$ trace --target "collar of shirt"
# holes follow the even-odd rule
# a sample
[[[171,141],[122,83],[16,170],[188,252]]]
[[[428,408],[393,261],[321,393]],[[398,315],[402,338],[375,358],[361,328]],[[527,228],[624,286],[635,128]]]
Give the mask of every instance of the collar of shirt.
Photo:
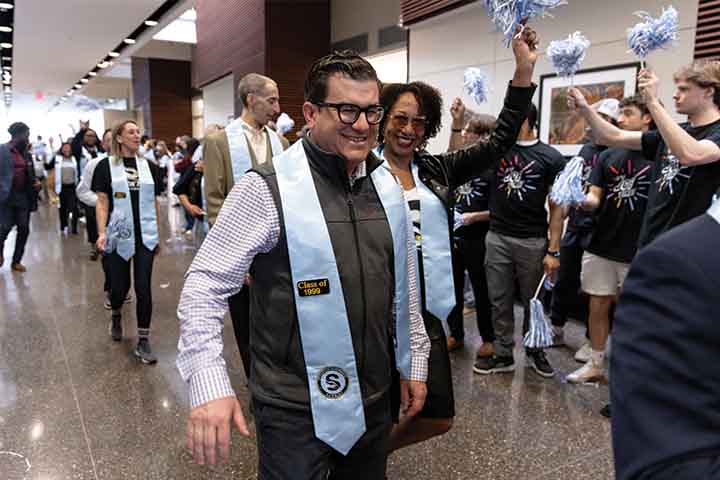
[[[519,140],[515,143],[520,146],[527,147],[535,145],[540,142],[539,141],[538,139],[533,139],[535,140],[523,141],[522,141]]]
[[[714,219],[719,223],[720,223],[720,199],[716,198],[711,206],[708,210],[707,213]]]
[[[241,126],[248,134],[252,136],[257,137],[263,134],[264,132],[265,127],[261,127],[259,130],[246,122],[241,118],[238,118],[239,122]]]

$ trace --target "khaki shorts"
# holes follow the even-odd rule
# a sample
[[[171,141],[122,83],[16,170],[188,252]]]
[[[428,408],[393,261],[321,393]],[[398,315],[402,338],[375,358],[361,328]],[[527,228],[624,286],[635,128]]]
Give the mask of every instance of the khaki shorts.
[[[581,285],[584,292],[590,295],[597,296],[613,296],[619,293],[630,267],[630,264],[613,261],[587,252],[584,252],[582,260]]]

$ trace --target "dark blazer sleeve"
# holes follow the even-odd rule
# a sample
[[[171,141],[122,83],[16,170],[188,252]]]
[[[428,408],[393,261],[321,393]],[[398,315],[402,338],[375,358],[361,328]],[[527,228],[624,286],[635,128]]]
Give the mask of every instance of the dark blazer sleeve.
[[[525,118],[537,85],[526,87],[517,87],[509,84],[505,98],[503,108],[498,118],[496,127],[488,139],[463,149],[436,156],[446,167],[450,190],[454,189],[470,180],[479,176],[501,158],[515,143]]]
[[[6,202],[9,198],[12,187],[12,183],[14,172],[14,166],[12,160],[11,153],[6,145],[0,145],[0,204]]]

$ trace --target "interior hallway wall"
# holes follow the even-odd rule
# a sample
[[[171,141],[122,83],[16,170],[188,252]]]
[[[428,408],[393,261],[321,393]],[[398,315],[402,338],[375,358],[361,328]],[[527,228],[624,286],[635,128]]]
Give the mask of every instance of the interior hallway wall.
[[[422,80],[440,89],[445,103],[443,115],[443,130],[429,145],[430,152],[440,153],[447,148],[451,122],[449,107],[454,97],[460,96],[468,106],[479,113],[499,114],[507,84],[515,70],[512,50],[504,46],[502,36],[496,32],[480,1],[440,16],[411,26],[409,48],[409,80]],[[538,32],[542,40],[542,53],[537,65],[534,80],[539,85],[540,75],[554,73],[544,52],[549,41],[563,38],[579,29],[593,42],[582,68],[592,68],[634,62],[636,58],[627,51],[626,30],[638,21],[633,12],[645,10],[657,15],[664,4],[655,0],[576,0],[552,11],[553,18],[538,19],[531,24]],[[672,97],[674,89],[672,75],[679,67],[692,61],[697,20],[698,0],[684,0],[674,4],[679,13],[680,23],[679,40],[672,50],[651,55],[647,64],[656,70],[661,79],[660,98],[674,112]],[[492,88],[489,102],[479,106],[463,92],[463,74],[466,68],[472,66],[479,67],[488,74]],[[539,91],[534,99],[537,105]]]

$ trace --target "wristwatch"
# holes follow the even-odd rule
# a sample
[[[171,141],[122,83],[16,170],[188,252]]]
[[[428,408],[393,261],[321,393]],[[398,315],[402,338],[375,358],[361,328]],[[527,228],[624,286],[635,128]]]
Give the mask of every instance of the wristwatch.
[[[555,258],[559,258],[560,256],[560,252],[558,251],[553,252],[553,251],[548,250],[546,253],[547,256],[550,256]]]

